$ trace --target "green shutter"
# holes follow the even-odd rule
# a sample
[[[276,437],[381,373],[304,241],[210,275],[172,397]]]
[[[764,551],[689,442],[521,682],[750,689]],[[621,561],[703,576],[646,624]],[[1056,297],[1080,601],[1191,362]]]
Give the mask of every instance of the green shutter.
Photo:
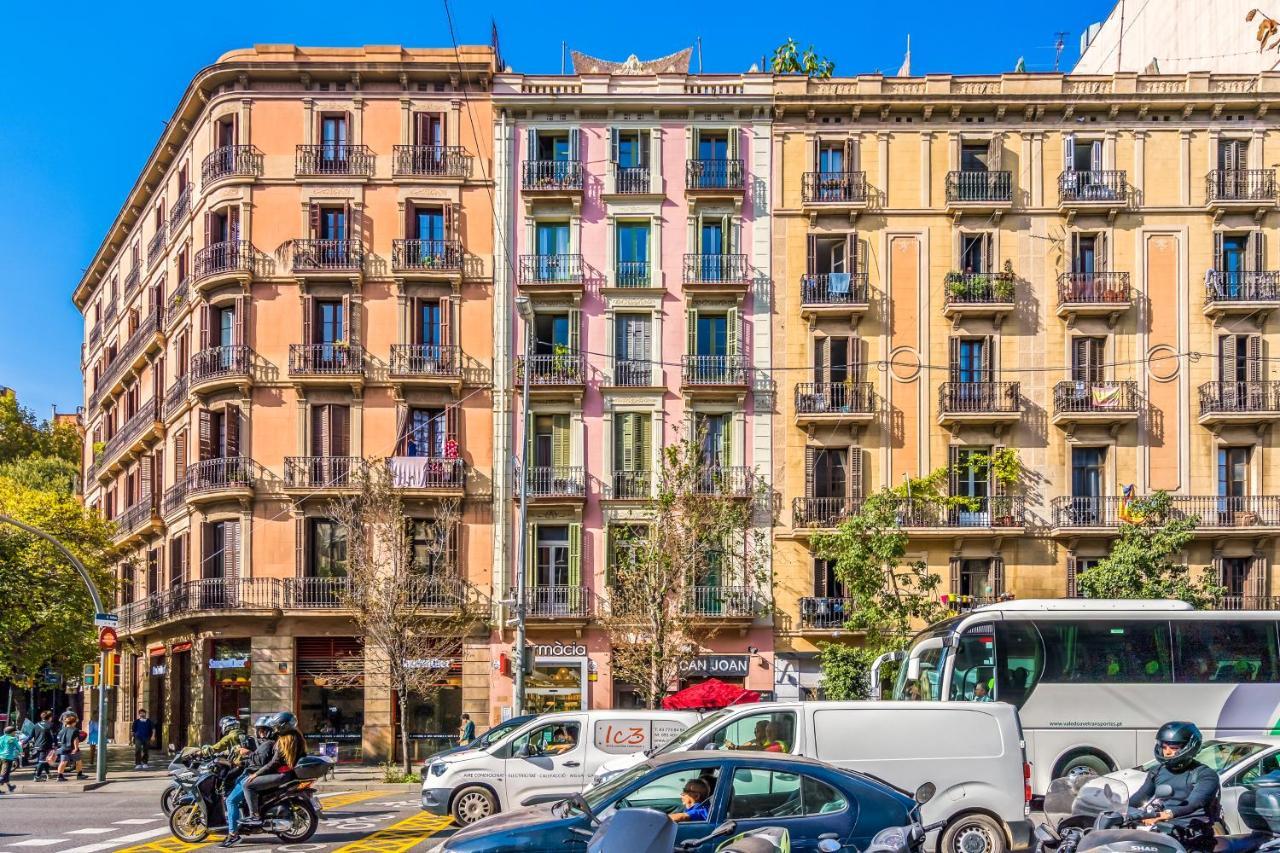
[[[636,471],[635,456],[636,450],[635,415],[631,413],[623,413],[618,416],[620,420],[619,429],[620,442],[619,457],[615,463],[615,469],[622,471]]]
[[[581,550],[582,528],[581,523],[570,523],[569,528],[569,585],[573,587],[581,586],[582,582],[581,573]]]
[[[738,356],[740,343],[739,312],[736,306],[727,310],[726,321],[727,355]]]
[[[635,466],[634,470],[641,471],[646,471],[650,470],[652,416],[648,414],[633,415],[637,420],[635,432],[636,436],[636,446],[634,452]]]
[[[605,582],[606,588],[611,587],[613,579],[613,575],[615,563],[615,555],[614,551],[617,546],[616,540],[616,536],[613,525],[609,525],[604,528],[605,542],[606,566]]]
[[[733,416],[729,415],[720,415],[724,420],[722,453],[723,465],[727,467],[734,465],[734,432],[735,420]]]
[[[578,309],[571,309],[568,313],[568,344],[570,352],[576,355],[580,352],[581,348],[580,340],[581,338],[581,311]]]
[[[570,416],[566,414],[553,415],[552,446],[552,468],[567,468],[570,464]]]
[[[527,537],[525,562],[526,588],[531,591],[536,585],[536,550],[538,526],[534,524],[530,524],[527,529],[528,533]],[[530,602],[526,595],[526,607]]]

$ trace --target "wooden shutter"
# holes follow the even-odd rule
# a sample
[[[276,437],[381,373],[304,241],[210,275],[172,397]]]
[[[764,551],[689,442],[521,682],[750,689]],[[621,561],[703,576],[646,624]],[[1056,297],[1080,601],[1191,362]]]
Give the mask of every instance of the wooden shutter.
[[[455,238],[455,231],[458,221],[454,205],[446,203],[442,206],[443,230],[443,236],[445,240],[451,240]]]
[[[303,344],[310,345],[314,343],[313,336],[313,322],[315,310],[314,298],[309,294],[302,296],[303,334]]]
[[[994,465],[988,465],[989,493],[994,496],[1004,496],[1006,491],[1006,487],[1004,483],[997,479],[995,475]],[[992,455],[995,456],[1005,450],[1005,445],[996,445],[992,450]]]
[[[313,202],[309,208],[309,222],[310,238],[314,240],[321,238],[321,208],[319,204]]]
[[[859,242],[858,231],[846,232],[845,239],[845,267],[844,271],[856,276],[859,270],[858,257],[858,244]]]
[[[726,317],[727,353],[731,356],[740,355],[741,345],[740,313],[735,305],[727,310]]]
[[[213,438],[212,423],[213,413],[207,409],[201,409],[198,413],[198,449],[200,461],[205,461],[213,458]]]
[[[731,127],[727,132],[727,156],[728,160],[732,161],[740,159],[740,129],[736,127]]]
[[[696,308],[688,308],[686,311],[686,328],[687,332],[686,351],[686,355],[693,356],[697,354],[697,327],[698,313]]]
[[[959,594],[961,586],[961,571],[962,561],[960,557],[953,556],[949,558],[949,573],[950,593],[954,595]]]
[[[581,567],[582,537],[582,523],[574,523],[568,524],[569,530],[569,586],[577,587],[582,585]]]
[[[453,441],[460,446],[460,404],[454,403],[445,406],[445,442]]]
[[[185,472],[187,460],[187,434],[184,429],[175,435],[173,464],[174,466],[174,482],[176,483],[185,478]]]
[[[805,475],[805,498],[812,498],[815,496],[816,486],[815,475],[816,477],[816,460],[818,448],[811,446],[805,446],[805,467],[804,471]]]
[[[818,137],[814,137],[812,145],[812,170],[819,173],[822,169],[821,158],[821,152],[822,140]]]
[[[949,349],[949,369],[950,381],[955,382],[959,382],[960,370],[960,349],[961,339],[957,337],[953,336],[948,339]]]
[[[981,372],[981,381],[986,382],[990,382],[994,381],[993,358],[993,351],[994,339],[992,335],[983,336]]]
[[[1072,379],[1077,382],[1089,382],[1092,374],[1090,369],[1091,351],[1091,339],[1084,337],[1075,337],[1072,341]]]
[[[620,163],[619,142],[619,130],[616,126],[609,129],[610,137],[610,162],[616,166]]]
[[[356,327],[355,319],[353,315],[353,306],[350,292],[342,295],[342,307],[344,339],[350,344],[354,344],[358,342],[358,337]]]
[[[1246,269],[1252,271],[1264,271],[1263,260],[1263,249],[1264,241],[1262,232],[1258,230],[1248,232],[1244,262]]]
[[[570,416],[566,414],[558,414],[553,416],[552,431],[552,468],[564,468],[569,466],[571,457],[570,438]]]
[[[536,567],[538,524],[529,524],[526,544],[525,565],[526,585],[528,590],[536,588],[536,579],[537,575]]]
[[[958,495],[960,488],[960,467],[961,463],[960,458],[961,446],[952,444],[948,446],[948,467],[949,489],[950,495],[954,496]]]
[[[636,413],[622,413],[618,415],[619,440],[618,445],[619,457],[615,462],[615,469],[622,471],[635,471],[635,456],[636,452],[635,423],[637,417]]]
[[[143,455],[139,461],[140,499],[148,501],[152,495],[153,479],[154,475],[152,465],[153,460],[150,455]]]
[[[1220,554],[1214,554],[1212,561],[1212,570],[1213,576],[1217,585],[1224,587],[1226,586],[1225,565],[1225,561]]]
[[[295,572],[298,577],[303,577],[307,575],[307,538],[308,522],[305,517],[297,517],[295,521]]]
[[[534,128],[528,128],[526,132],[526,143],[527,151],[525,159],[527,161],[537,160],[538,154],[538,131]]]
[[[247,345],[247,315],[249,308],[249,301],[246,296],[241,295],[236,297],[234,311],[235,315],[234,320],[234,344],[242,346]]]
[[[992,595],[997,597],[1004,594],[1004,559],[1000,556],[992,556],[990,565],[992,584]]]
[[[213,215],[211,211],[206,211],[203,216],[204,234],[204,246],[207,247],[211,245],[213,241],[212,234],[212,217]]]
[[[650,468],[650,459],[652,451],[652,441],[651,437],[652,423],[652,416],[646,412],[636,415],[635,439],[636,443],[635,456],[635,470],[647,472]]]
[[[1250,566],[1247,587],[1247,594],[1255,598],[1255,602],[1250,609],[1264,607],[1262,601],[1269,593],[1269,561],[1265,555],[1259,554],[1252,559]]]
[[[1247,337],[1247,381],[1252,382],[1261,382],[1263,373],[1262,348],[1262,339],[1260,334],[1252,334]]]
[[[1237,374],[1237,337],[1233,333],[1220,337],[1221,359],[1221,382],[1235,382]]]
[[[311,409],[311,456],[327,456],[329,444],[328,437],[328,424],[327,405],[313,405]]]
[[[864,489],[863,449],[857,446],[851,445],[848,451],[849,467],[846,482],[847,497],[854,499],[859,499],[865,494]]]
[[[862,171],[860,155],[861,150],[860,139],[852,137],[845,140],[845,157],[844,170],[847,172],[857,172]]]
[[[1214,232],[1214,269],[1220,271],[1225,271],[1224,260],[1224,234],[1221,232]]]
[[[810,232],[807,236],[807,273],[811,275],[817,274],[817,235]]]
[[[229,205],[227,212],[228,220],[228,240],[237,241],[240,239],[240,204]]]
[[[569,157],[570,161],[580,161],[584,159],[581,149],[581,137],[580,130],[576,127],[570,129],[569,136]]]
[[[224,535],[223,544],[224,553],[223,566],[223,578],[232,581],[237,580],[240,576],[241,551],[240,520],[223,521],[223,531]]]
[[[1093,140],[1090,144],[1090,169],[1095,172],[1100,171],[1104,168],[1103,163],[1103,144],[1101,140]]]
[[[822,383],[829,381],[830,350],[830,339],[826,337],[818,337],[813,340],[813,382]]]
[[[1068,554],[1066,562],[1066,589],[1065,593],[1066,597],[1071,598],[1077,597],[1077,561],[1074,555]]]
[[[1095,270],[1098,272],[1106,272],[1109,268],[1109,257],[1107,236],[1106,232],[1099,231],[1095,237]]]
[[[849,341],[849,362],[848,375],[853,382],[860,383],[864,381],[864,361],[863,350],[865,343],[861,337],[851,337]]]
[[[568,345],[570,352],[576,355],[581,353],[581,328],[582,322],[580,309],[570,309],[568,312],[568,332],[569,336]]]
[[[233,458],[240,456],[239,426],[240,424],[239,407],[229,404],[224,409],[224,422],[226,441],[225,456]]]
[[[396,403],[396,426],[395,449],[396,455],[407,455],[408,429],[410,412],[408,406],[403,403]]]
[[[988,170],[994,172],[1002,170],[1002,156],[1003,142],[1001,134],[994,134],[991,139],[988,148]]]
[[[813,596],[819,598],[824,598],[828,596],[827,579],[827,565],[825,561],[820,559],[813,559]]]
[[[1063,149],[1064,155],[1063,170],[1069,172],[1074,169],[1075,143],[1075,135],[1069,133],[1064,135],[1063,140]]]
[[[328,407],[330,424],[329,435],[329,456],[350,456],[350,432],[349,428],[350,412],[349,407],[345,405],[332,405]]]
[[[212,307],[206,302],[202,302],[200,309],[200,349],[203,350],[212,346]]]

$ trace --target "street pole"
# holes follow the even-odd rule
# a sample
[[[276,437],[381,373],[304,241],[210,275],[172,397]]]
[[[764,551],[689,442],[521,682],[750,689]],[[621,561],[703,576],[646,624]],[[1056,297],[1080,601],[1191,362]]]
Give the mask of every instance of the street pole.
[[[524,446],[524,452],[519,455],[519,544],[516,562],[516,588],[515,605],[516,627],[516,645],[519,665],[516,669],[514,684],[514,715],[524,714],[526,689],[525,660],[527,640],[526,635],[526,557],[528,550],[527,509],[528,488],[529,404],[531,362],[532,320],[532,308],[528,296],[518,296],[515,301],[518,313],[522,321],[524,336],[524,366],[522,380],[521,434],[520,439]]]
[[[49,542],[73,565],[88,589],[96,613],[106,613],[102,598],[87,570],[74,554],[53,536],[40,529],[16,520],[6,515],[0,514],[0,523],[7,523]],[[106,714],[107,704],[106,691],[103,683],[106,677],[106,668],[109,663],[109,652],[100,649],[99,682],[96,686],[98,694],[98,738],[96,756],[96,782],[106,782]]]

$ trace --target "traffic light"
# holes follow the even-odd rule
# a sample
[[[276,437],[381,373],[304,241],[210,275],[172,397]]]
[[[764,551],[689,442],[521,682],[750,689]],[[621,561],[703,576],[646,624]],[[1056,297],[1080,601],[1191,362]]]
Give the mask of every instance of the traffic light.
[[[82,685],[85,687],[94,687],[98,685],[99,667],[98,663],[85,664],[82,675]]]
[[[112,688],[116,687],[118,655],[114,652],[109,652],[107,655],[106,669],[103,675],[103,687]]]
[[[525,677],[529,677],[533,675],[534,650],[532,645],[526,645],[521,651],[520,664],[522,672]]]

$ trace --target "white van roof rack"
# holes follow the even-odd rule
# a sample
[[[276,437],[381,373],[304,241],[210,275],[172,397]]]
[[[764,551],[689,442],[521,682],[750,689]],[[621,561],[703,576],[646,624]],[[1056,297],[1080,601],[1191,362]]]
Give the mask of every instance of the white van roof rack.
[[[1194,610],[1193,606],[1185,602],[1176,600],[1108,599],[1063,598],[1065,599],[1037,599],[1013,600],[988,604],[976,608],[971,612],[986,611],[1002,611],[1006,612],[1029,611],[1045,612],[1050,611],[1064,612],[1135,611],[1183,611]]]

